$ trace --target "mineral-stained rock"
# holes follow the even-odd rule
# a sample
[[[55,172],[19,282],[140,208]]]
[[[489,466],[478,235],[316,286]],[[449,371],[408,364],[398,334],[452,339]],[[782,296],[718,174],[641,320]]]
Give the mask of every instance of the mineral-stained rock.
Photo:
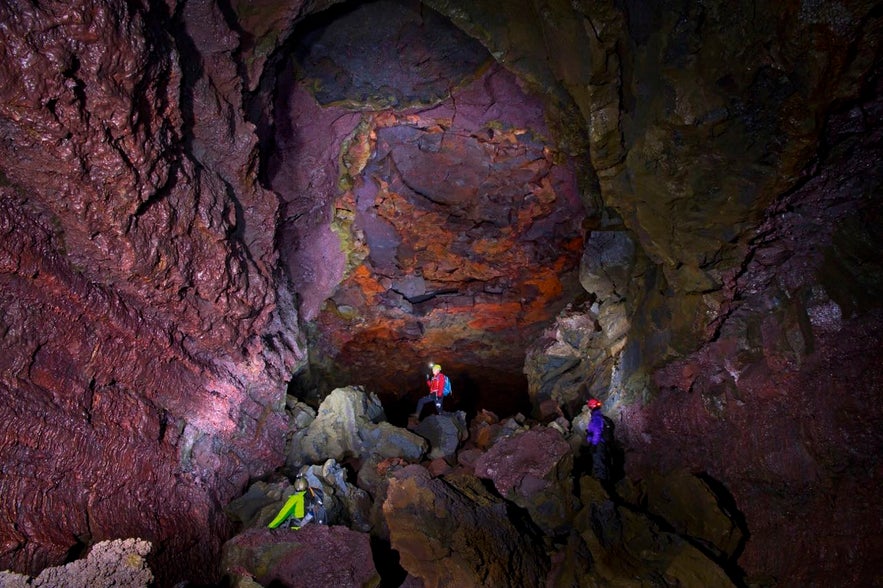
[[[14,0],[0,5],[0,80],[0,333],[0,459],[3,463],[3,515],[0,519],[0,563],[31,574],[65,560],[69,551],[113,537],[140,536],[153,542],[158,581],[213,580],[217,552],[230,527],[220,506],[241,491],[247,480],[277,466],[283,458],[281,384],[303,357],[291,289],[274,285],[276,197],[256,183],[252,155],[257,140],[243,114],[241,85],[230,53],[238,38],[214,3],[192,3],[174,15],[168,6],[98,0],[30,3]]]
[[[383,509],[389,527],[391,546],[399,552],[402,567],[412,575],[421,578],[425,586],[485,586],[498,588],[542,585],[550,566],[537,530],[528,520],[521,517],[504,501],[488,493],[478,479],[469,475],[453,475],[446,478],[432,478],[427,470],[419,466],[410,466],[395,473],[391,479]]]
[[[306,586],[356,586],[369,588],[379,586],[380,578],[373,562],[369,535],[338,526],[308,525],[299,530],[279,529],[256,529],[247,531],[234,537],[224,544],[221,563],[223,572],[232,579],[240,577],[251,577],[263,586],[277,586],[289,588],[298,588]]]
[[[8,572],[0,572],[0,585],[4,588],[51,588],[74,587],[105,588],[146,588],[153,585],[154,577],[147,563],[146,557],[153,548],[149,542],[139,539],[118,539],[100,542],[92,546],[86,558],[61,566],[46,568],[35,578]]]
[[[499,441],[474,462],[475,476],[490,479],[499,493],[505,498],[526,509],[536,524],[551,536],[561,528],[568,525],[576,509],[572,481],[573,459],[569,444],[557,430],[550,428],[536,428]]]

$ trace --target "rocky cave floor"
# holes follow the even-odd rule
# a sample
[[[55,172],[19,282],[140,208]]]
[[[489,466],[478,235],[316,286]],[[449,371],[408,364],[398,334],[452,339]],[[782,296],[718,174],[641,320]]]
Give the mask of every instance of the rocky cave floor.
[[[622,476],[623,454],[612,445],[610,480],[591,478],[591,456],[585,441],[588,409],[568,420],[552,401],[539,407],[533,419],[520,413],[503,419],[484,409],[468,420],[456,395],[446,399],[442,414],[425,407],[420,419],[411,414],[405,427],[391,425],[378,398],[357,386],[335,389],[316,410],[289,395],[287,405],[290,427],[285,467],[254,483],[224,509],[239,531],[224,544],[220,562],[222,586],[578,586],[601,585],[681,586],[764,586],[763,578],[745,578],[735,563],[749,534],[728,491],[705,475],[682,471],[654,479],[633,482]],[[154,586],[147,541],[131,539],[102,542],[92,548],[88,558],[44,571],[35,578],[5,572],[0,575],[0,585],[12,587],[63,585],[116,586]],[[329,526],[310,524],[299,530],[266,527],[294,491],[292,482],[299,474],[324,492]]]

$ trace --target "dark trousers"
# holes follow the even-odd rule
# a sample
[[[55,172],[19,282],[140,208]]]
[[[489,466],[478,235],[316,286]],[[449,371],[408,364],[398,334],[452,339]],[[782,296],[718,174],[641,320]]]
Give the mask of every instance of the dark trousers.
[[[603,441],[596,445],[592,449],[592,476],[596,479],[603,482],[609,480],[609,458],[608,449]]]
[[[436,407],[437,412],[440,413],[442,405],[442,398],[438,397],[434,394],[431,393],[419,399],[417,404],[416,411],[418,417],[420,416],[422,411],[426,404],[430,403],[434,403]]]

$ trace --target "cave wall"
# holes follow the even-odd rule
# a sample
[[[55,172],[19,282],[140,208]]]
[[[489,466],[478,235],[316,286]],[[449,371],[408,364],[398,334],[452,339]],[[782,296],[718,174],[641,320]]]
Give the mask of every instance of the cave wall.
[[[5,3],[0,9],[2,55],[0,101],[0,178],[2,338],[0,393],[3,514],[0,532],[0,566],[31,572],[60,562],[92,541],[138,535],[159,545],[160,575],[191,573],[193,579],[212,578],[214,557],[230,526],[220,509],[249,480],[282,462],[284,382],[304,355],[291,291],[277,277],[275,239],[276,197],[256,184],[254,126],[245,121],[237,38],[214,3],[170,5],[87,1],[78,3]]]

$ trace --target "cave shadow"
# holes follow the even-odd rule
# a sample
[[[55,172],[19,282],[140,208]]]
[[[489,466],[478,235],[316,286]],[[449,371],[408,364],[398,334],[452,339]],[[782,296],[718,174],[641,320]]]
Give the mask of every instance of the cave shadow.
[[[612,501],[618,508],[622,508],[644,517],[659,527],[660,530],[678,537],[696,549],[720,567],[737,588],[745,588],[749,585],[746,582],[747,574],[738,564],[738,560],[744,550],[750,535],[744,514],[737,508],[735,499],[725,485],[705,472],[694,473],[694,475],[707,484],[717,500],[717,504],[723,514],[738,528],[742,535],[741,539],[731,555],[723,553],[713,545],[701,539],[678,531],[667,519],[650,511],[645,500],[638,504],[627,501],[617,492],[615,484],[605,487]]]
[[[392,548],[390,543],[372,535],[370,538],[370,544],[374,565],[380,577],[380,582],[377,588],[397,588],[403,584],[409,573],[400,565],[400,557],[399,552]]]

